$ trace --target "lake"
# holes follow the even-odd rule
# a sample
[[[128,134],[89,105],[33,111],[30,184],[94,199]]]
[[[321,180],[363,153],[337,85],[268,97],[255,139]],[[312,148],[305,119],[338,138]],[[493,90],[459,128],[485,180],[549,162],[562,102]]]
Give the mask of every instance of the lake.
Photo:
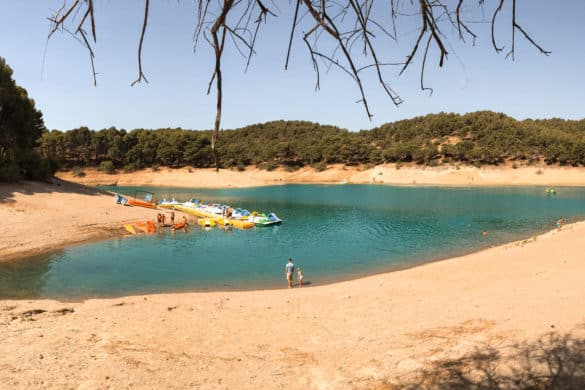
[[[285,288],[284,264],[290,256],[304,271],[304,280],[312,286],[413,266],[418,264],[473,252],[487,247],[530,237],[555,227],[556,220],[562,215],[568,223],[585,218],[585,188],[559,188],[557,195],[547,195],[543,187],[475,188],[401,187],[377,185],[284,185],[241,189],[202,189],[130,187],[103,187],[109,190],[131,195],[137,190],[152,191],[156,198],[174,196],[178,201],[194,198],[267,212],[272,211],[285,221],[282,225],[242,231],[213,229],[207,230],[193,225],[188,233],[180,231],[173,235],[168,231],[153,234],[124,237],[124,230],[120,229],[120,238],[67,248],[56,252],[8,263],[0,263],[0,298],[45,298],[77,299],[161,292]]]

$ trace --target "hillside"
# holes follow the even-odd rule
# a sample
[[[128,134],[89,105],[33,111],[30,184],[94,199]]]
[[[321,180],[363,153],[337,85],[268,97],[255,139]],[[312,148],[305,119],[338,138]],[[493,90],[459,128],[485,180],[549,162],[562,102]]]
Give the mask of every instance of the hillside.
[[[218,144],[218,152],[222,166],[244,168],[252,164],[268,171],[280,166],[291,170],[308,165],[324,170],[327,164],[363,165],[390,163],[414,163],[434,166],[446,163],[460,163],[478,166],[486,164],[495,165],[510,161],[519,165],[530,165],[536,162],[565,165],[585,165],[585,120],[578,121],[557,119],[519,121],[500,113],[481,111],[463,115],[448,113],[433,114],[386,124],[373,129],[353,132],[337,127],[302,121],[275,121],[222,131]],[[129,130],[112,128],[95,131],[83,127],[64,132],[56,130],[43,133],[40,145],[41,154],[67,168],[80,167],[98,167],[107,172],[123,169],[129,171],[150,167],[164,166],[175,167],[191,166],[200,168],[212,166],[210,143],[210,131],[198,131],[181,129]]]

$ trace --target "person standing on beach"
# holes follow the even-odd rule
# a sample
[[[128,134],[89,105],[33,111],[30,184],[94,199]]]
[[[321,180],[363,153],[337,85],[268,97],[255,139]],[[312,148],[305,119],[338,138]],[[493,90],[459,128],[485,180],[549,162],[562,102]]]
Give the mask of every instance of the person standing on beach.
[[[175,215],[173,210],[170,215],[171,223],[171,225],[174,225],[174,221]]]
[[[299,266],[297,269],[298,286],[301,287],[302,287],[303,283],[303,277],[302,270]]]
[[[557,222],[558,231],[560,231],[562,228],[564,224],[564,220],[562,216],[561,216]]]
[[[285,273],[287,280],[288,284],[288,288],[292,288],[293,286],[293,282],[294,266],[293,262],[291,258],[290,259],[289,257],[288,262],[285,266]]]

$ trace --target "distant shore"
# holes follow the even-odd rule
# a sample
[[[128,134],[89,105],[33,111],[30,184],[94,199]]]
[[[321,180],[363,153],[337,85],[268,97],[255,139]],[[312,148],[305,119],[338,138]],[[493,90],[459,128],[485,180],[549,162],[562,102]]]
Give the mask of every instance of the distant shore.
[[[93,169],[85,169],[85,177],[76,177],[70,172],[60,172],[56,175],[62,179],[90,186],[116,184],[122,186],[143,186],[211,188],[249,187],[288,184],[367,184],[453,186],[512,186],[521,185],[558,186],[585,186],[585,167],[533,166],[523,166],[515,169],[510,166],[488,166],[480,168],[469,166],[445,166],[431,167],[408,165],[385,164],[374,167],[348,167],[341,165],[333,165],[322,171],[317,171],[310,167],[304,167],[295,171],[288,171],[281,168],[271,171],[261,170],[254,167],[249,167],[243,171],[222,169],[218,172],[211,168],[182,168],[174,169],[163,167],[155,171],[146,169],[130,173],[107,174]]]

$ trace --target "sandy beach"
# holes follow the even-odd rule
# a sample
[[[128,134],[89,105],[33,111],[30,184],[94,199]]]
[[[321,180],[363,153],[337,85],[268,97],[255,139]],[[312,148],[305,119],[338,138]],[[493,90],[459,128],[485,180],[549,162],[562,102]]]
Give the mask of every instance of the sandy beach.
[[[71,172],[61,172],[56,175],[65,180],[91,186],[112,184],[133,186],[137,185],[205,188],[236,187],[248,187],[300,183],[344,184],[349,183],[364,184],[419,185],[450,186],[501,186],[524,185],[559,186],[585,186],[585,167],[567,167],[549,166],[519,167],[515,170],[509,166],[494,167],[490,166],[479,168],[468,166],[455,167],[451,166],[425,167],[413,165],[401,166],[397,168],[395,164],[387,164],[370,168],[362,167],[345,167],[341,165],[332,165],[326,170],[319,172],[310,167],[305,167],[293,172],[280,169],[269,171],[249,167],[244,171],[222,169],[218,172],[211,168],[206,169],[182,168],[177,169],[161,168],[155,172],[150,169],[129,173],[108,174],[94,170],[85,170],[86,176],[82,178],[74,177]]]
[[[463,388],[496,381],[506,388],[542,386],[555,379],[561,388],[580,388],[584,383],[585,333],[584,288],[582,282],[585,223],[578,223],[525,242],[514,243],[455,259],[433,263],[410,269],[326,286],[265,291],[166,294],[94,300],[72,303],[44,300],[0,302],[0,387],[5,388],[228,388],[392,389],[397,388]]]
[[[64,246],[117,236],[124,235],[123,224],[148,219],[155,221],[157,211],[136,207],[125,207],[115,204],[110,193],[92,188],[55,179],[48,183],[26,182],[15,184],[0,184],[0,220],[7,222],[0,225],[0,261],[5,261],[58,249]]]
[[[90,300],[72,303],[49,300],[0,300],[0,388],[278,388],[342,389],[401,388],[467,388],[496,381],[506,388],[529,387],[542,388],[553,380],[562,388],[585,386],[585,312],[581,303],[585,300],[584,273],[585,223],[576,223],[522,242],[512,243],[473,254],[405,270],[324,286],[262,291],[165,294]],[[110,194],[76,184],[56,180],[51,183],[25,183],[0,186],[0,218],[11,223],[0,226],[0,259],[6,260],[75,243],[122,234],[122,223],[154,217],[157,211],[115,205]],[[149,182],[144,178],[151,172],[116,177],[87,174],[86,184],[108,183],[210,187],[219,186],[230,176],[230,186],[242,185],[257,174],[255,185],[280,184],[279,172],[196,171],[185,170],[159,171]],[[498,174],[473,168],[473,185],[503,184],[584,185],[585,176],[581,170],[563,172],[562,168],[516,179],[519,170],[509,170],[505,178],[494,179]],[[333,170],[311,175],[307,170],[292,173],[281,182],[340,182],[364,175],[364,179],[386,182],[390,172],[406,179],[408,170],[379,166],[371,171]],[[466,185],[462,168],[446,172],[430,170],[419,171],[415,184]],[[438,175],[446,179],[438,184]]]

